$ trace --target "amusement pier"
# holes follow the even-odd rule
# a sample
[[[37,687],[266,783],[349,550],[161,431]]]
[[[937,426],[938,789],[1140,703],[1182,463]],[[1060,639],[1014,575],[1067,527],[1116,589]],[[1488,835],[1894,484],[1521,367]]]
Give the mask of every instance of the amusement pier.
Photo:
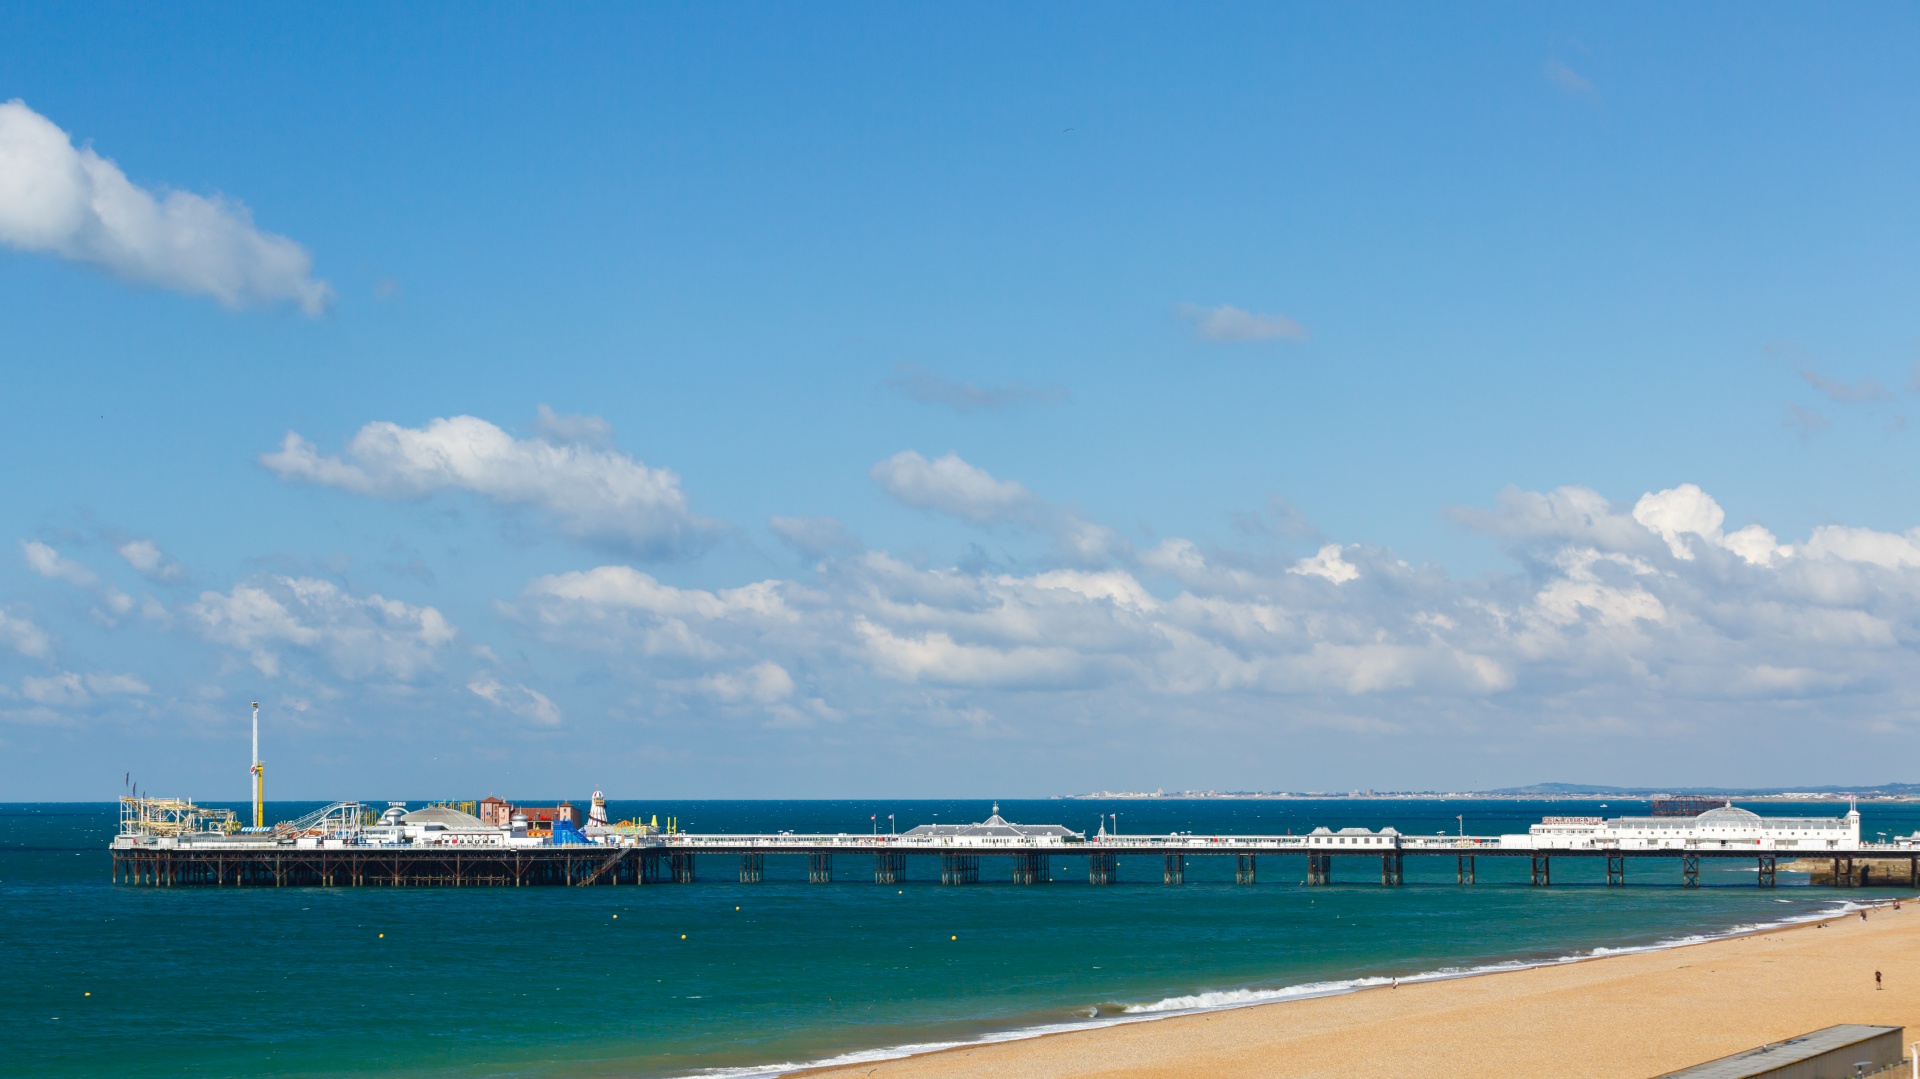
[[[1920,887],[1920,833],[1888,842],[1861,842],[1858,810],[1835,817],[1765,817],[1725,804],[1694,813],[1633,817],[1546,817],[1523,834],[1418,836],[1385,829],[1321,827],[1300,835],[1125,834],[1008,822],[997,812],[976,824],[925,824],[897,834],[706,834],[681,832],[670,822],[608,821],[603,796],[596,791],[584,821],[574,806],[518,807],[499,799],[414,809],[392,802],[382,811],[358,802],[339,802],[278,825],[239,826],[231,811],[205,808],[184,800],[129,796],[121,800],[121,828],[111,844],[114,880],[146,885],[309,886],[427,886],[626,885],[693,882],[697,864],[746,885],[763,881],[767,855],[805,855],[812,884],[867,877],[881,885],[916,878],[960,886],[994,879],[1028,886],[1052,882],[1057,868],[1084,865],[1089,885],[1115,884],[1122,855],[1146,860],[1164,884],[1184,884],[1190,858],[1233,858],[1235,882],[1254,885],[1260,859],[1304,859],[1308,885],[1370,879],[1377,865],[1380,885],[1398,886],[1408,857],[1453,858],[1459,885],[1474,884],[1477,858],[1528,859],[1531,885],[1548,886],[1556,859],[1605,859],[1608,885],[1625,885],[1631,860],[1635,874],[1678,871],[1683,886],[1698,886],[1701,859],[1741,859],[1756,867],[1759,887],[1774,886],[1778,858],[1830,862],[1835,886],[1865,883],[1853,861],[1870,859],[1885,884],[1887,863],[1902,863],[1904,881]]]
[[[1888,842],[1861,842],[1857,807],[1838,817],[1769,817],[1699,798],[1668,799],[1645,817],[1549,816],[1520,834],[1414,836],[1391,828],[1319,827],[1302,834],[1123,834],[1101,825],[1092,836],[1060,825],[1017,824],[1001,818],[997,803],[986,820],[972,824],[923,824],[901,833],[686,834],[670,821],[609,821],[603,794],[595,790],[584,821],[577,807],[516,805],[499,798],[408,808],[393,801],[382,811],[356,800],[332,803],[289,822],[265,823],[265,763],[259,759],[259,704],[253,704],[252,826],[242,825],[233,811],[132,792],[120,800],[120,826],[111,844],[113,881],[155,886],[431,886],[623,885],[694,882],[697,859],[735,866],[742,885],[764,881],[766,855],[806,855],[809,883],[832,883],[838,868],[889,885],[908,880],[910,859],[948,886],[994,879],[1030,886],[1054,881],[1054,863],[1084,861],[1089,885],[1114,885],[1123,854],[1158,862],[1162,884],[1184,884],[1189,858],[1233,858],[1236,883],[1256,884],[1258,858],[1304,858],[1307,885],[1333,884],[1335,859],[1379,868],[1380,885],[1399,886],[1406,857],[1455,858],[1457,884],[1472,885],[1478,857],[1529,859],[1531,885],[1550,886],[1554,858],[1605,859],[1608,885],[1625,885],[1628,860],[1679,865],[1682,885],[1698,887],[1700,859],[1751,859],[1759,888],[1775,886],[1778,859],[1828,864],[1836,887],[1887,880],[1887,865],[1903,863],[1905,883],[1920,888],[1920,832]]]

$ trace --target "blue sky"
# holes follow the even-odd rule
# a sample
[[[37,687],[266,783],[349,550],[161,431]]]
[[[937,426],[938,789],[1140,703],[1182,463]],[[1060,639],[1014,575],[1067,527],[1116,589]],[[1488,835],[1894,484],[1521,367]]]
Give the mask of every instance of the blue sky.
[[[246,701],[263,700],[273,790],[291,796],[553,795],[1045,794],[1101,787],[1474,787],[1548,779],[1657,784],[1879,781],[1914,747],[1920,570],[1910,416],[1918,382],[1915,13],[1893,6],[1818,13],[1782,6],[966,7],[220,8],[0,8],[1,447],[0,798],[104,797],[116,770],[203,799],[244,793]]]

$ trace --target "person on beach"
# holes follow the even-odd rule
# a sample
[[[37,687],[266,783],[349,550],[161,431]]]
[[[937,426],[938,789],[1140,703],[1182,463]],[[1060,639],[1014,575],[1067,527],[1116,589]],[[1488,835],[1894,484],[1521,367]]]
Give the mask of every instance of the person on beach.
[[[1882,973],[1876,969],[1874,976],[1876,985],[1876,990],[1883,990],[1882,977]]]

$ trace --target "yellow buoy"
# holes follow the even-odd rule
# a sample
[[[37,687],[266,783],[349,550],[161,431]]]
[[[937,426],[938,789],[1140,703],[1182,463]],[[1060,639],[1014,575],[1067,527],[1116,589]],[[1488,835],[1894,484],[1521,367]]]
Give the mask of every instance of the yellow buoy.
[[[379,936],[380,939],[384,939],[384,933],[380,933]]]
[[[91,995],[90,991],[83,993],[83,996],[90,997]]]
[[[956,941],[957,941],[957,935],[953,935],[950,939]]]
[[[686,935],[682,934],[680,939],[684,940],[687,939]]]

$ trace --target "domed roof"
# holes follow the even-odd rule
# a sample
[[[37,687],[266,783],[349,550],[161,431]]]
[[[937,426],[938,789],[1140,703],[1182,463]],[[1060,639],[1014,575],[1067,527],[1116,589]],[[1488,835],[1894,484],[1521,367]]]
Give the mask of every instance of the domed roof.
[[[1700,814],[1696,819],[1696,824],[1704,826],[1723,827],[1758,827],[1762,820],[1760,816],[1750,811],[1726,805]]]
[[[402,819],[405,824],[422,825],[438,824],[449,830],[489,830],[493,827],[481,819],[452,808],[443,806],[430,806],[406,814]]]

